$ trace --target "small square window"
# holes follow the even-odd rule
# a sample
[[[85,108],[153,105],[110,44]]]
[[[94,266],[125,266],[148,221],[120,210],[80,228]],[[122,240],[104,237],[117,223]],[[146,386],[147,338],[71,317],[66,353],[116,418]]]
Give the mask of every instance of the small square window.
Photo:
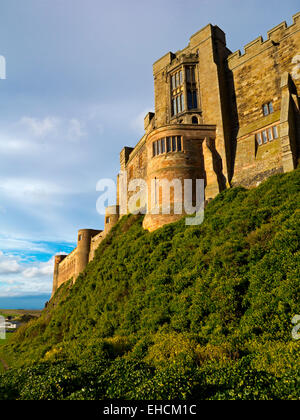
[[[109,224],[110,222],[110,217],[107,217],[106,220],[106,224]]]

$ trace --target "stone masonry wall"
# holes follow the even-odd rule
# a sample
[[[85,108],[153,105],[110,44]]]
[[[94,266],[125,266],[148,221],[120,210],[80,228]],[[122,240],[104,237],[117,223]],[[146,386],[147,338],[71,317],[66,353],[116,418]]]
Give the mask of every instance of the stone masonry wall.
[[[255,139],[255,134],[263,129],[280,123],[282,106],[282,94],[281,81],[282,75],[286,72],[294,75],[293,81],[298,92],[300,95],[300,70],[297,71],[295,62],[293,62],[294,57],[300,54],[300,14],[294,16],[292,24],[289,28],[284,22],[268,32],[268,39],[263,41],[262,36],[245,46],[245,53],[241,55],[240,50],[228,57],[228,77],[232,78],[235,97],[235,108],[232,115],[233,125],[232,137],[236,144],[233,157],[233,185],[240,184],[251,186],[274,173],[283,171],[282,156],[282,150],[280,139],[257,147]],[[272,102],[275,112],[265,117],[263,111],[263,105]]]

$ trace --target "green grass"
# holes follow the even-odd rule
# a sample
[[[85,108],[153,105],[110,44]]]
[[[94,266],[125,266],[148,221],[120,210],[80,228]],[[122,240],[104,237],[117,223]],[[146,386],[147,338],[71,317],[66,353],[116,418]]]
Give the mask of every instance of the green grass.
[[[0,347],[3,346],[8,343],[8,340],[12,337],[14,333],[8,333],[10,332],[6,333],[6,339],[4,340],[0,340]],[[0,364],[0,373],[4,373],[5,371],[3,366],[1,362]],[[1,350],[0,352],[0,359],[1,357]]]
[[[13,336],[14,333],[7,332],[6,335],[6,339],[4,340],[0,340],[0,345],[3,345],[7,343],[8,339],[12,336]]]
[[[67,283],[62,286],[40,318],[21,328],[7,346],[1,347],[13,369],[1,378],[0,395],[4,399],[75,399],[123,398],[144,399],[168,398],[229,399],[300,399],[300,343],[291,340],[292,318],[299,313],[300,279],[299,227],[300,175],[298,171],[273,177],[257,188],[249,191],[242,188],[231,189],[221,194],[207,206],[205,213],[205,221],[201,226],[186,227],[183,220],[151,233],[142,230],[142,216],[125,216],[100,246],[95,257],[73,287]]]

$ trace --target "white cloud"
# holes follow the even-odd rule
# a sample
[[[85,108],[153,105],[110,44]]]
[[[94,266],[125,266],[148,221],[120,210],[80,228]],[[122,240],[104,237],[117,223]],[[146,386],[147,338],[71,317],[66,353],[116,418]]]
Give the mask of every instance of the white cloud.
[[[1,133],[0,136],[0,148],[1,154],[14,155],[15,155],[19,153],[25,154],[24,153],[28,154],[32,153],[34,148],[35,148],[35,144],[25,139],[11,137]]]
[[[38,139],[48,138],[55,139],[60,139],[60,141],[77,141],[83,137],[85,137],[87,134],[84,128],[85,124],[77,119],[75,118],[68,119],[62,118],[55,116],[48,116],[42,119],[32,117],[24,116],[19,121],[16,126],[20,127],[26,131],[25,135],[33,136]]]
[[[19,123],[22,127],[23,126],[29,130],[30,134],[31,134],[37,137],[43,137],[51,133],[55,132],[58,128],[60,124],[60,119],[56,117],[47,117],[43,119],[39,119],[25,116],[23,117],[22,117]]]
[[[48,278],[53,275],[54,262],[54,258],[53,258],[47,262],[43,263],[39,263],[37,266],[33,266],[28,268],[23,271],[23,275],[27,278],[38,278],[42,276],[47,276]]]
[[[45,244],[40,244],[29,240],[23,239],[19,239],[11,237],[5,236],[0,236],[0,249],[9,252],[13,251],[26,252],[30,251],[31,252],[45,253],[49,253],[49,249],[45,248]]]
[[[30,266],[26,263],[19,261],[17,257],[5,255],[0,251],[0,297],[11,297],[25,295],[47,294],[51,292],[54,262],[54,256],[47,262],[38,262],[34,263]]]
[[[0,250],[0,275],[3,274],[17,273],[20,272],[21,268],[21,267],[17,260],[12,257],[8,256],[5,256]]]

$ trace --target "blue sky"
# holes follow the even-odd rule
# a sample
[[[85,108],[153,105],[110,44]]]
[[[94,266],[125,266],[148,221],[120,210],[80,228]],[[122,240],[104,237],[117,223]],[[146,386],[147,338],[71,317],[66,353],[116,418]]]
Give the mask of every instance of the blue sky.
[[[79,228],[103,228],[103,217],[96,212],[97,191],[96,184],[100,178],[115,178],[119,165],[119,153],[124,145],[134,146],[143,133],[143,116],[153,109],[153,86],[152,63],[169,51],[176,51],[185,47],[191,35],[209,23],[219,25],[226,32],[228,48],[234,52],[261,34],[265,39],[267,31],[284,20],[291,25],[292,15],[300,11],[299,1],[257,1],[245,2],[238,0],[153,0],[149,2],[142,0],[114,0],[110,2],[99,0],[11,0],[0,5],[0,55],[5,56],[7,63],[7,80],[0,81],[0,306],[42,307],[51,290],[54,255],[59,252],[68,252],[75,246],[74,241]]]

